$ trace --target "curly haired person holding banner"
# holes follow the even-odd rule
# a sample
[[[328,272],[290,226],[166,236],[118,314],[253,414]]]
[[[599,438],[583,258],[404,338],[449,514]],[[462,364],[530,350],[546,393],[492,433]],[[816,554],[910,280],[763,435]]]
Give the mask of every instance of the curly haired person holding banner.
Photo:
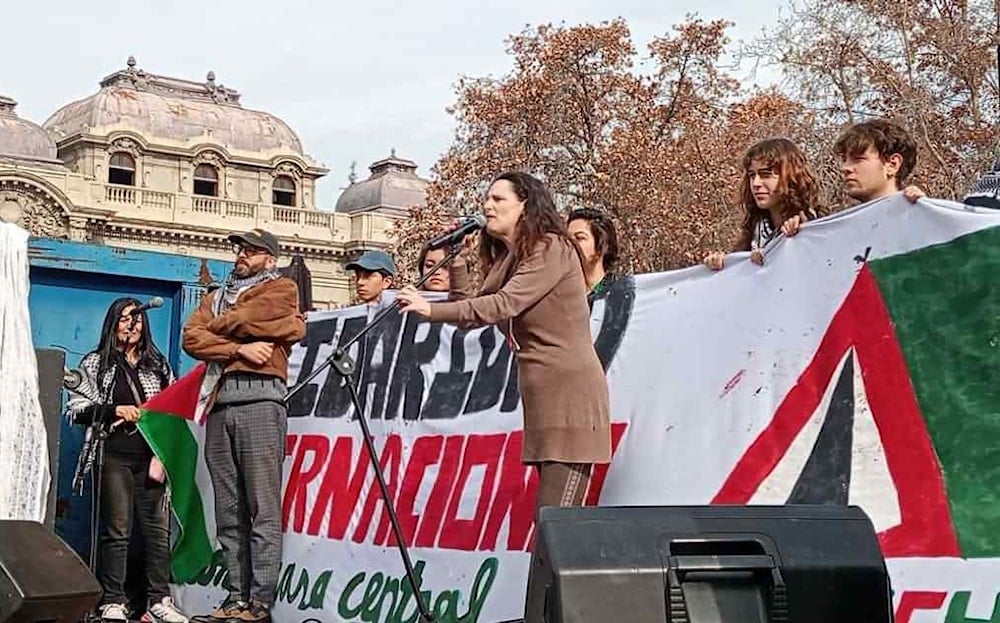
[[[860,203],[865,203],[900,192],[912,203],[926,194],[917,185],[903,186],[917,165],[917,144],[908,132],[901,125],[885,119],[874,119],[852,125],[845,129],[834,145],[834,151],[840,160],[846,194]]]
[[[97,573],[103,592],[99,610],[101,621],[125,623],[130,615],[125,586],[128,552],[132,540],[133,512],[137,513],[145,544],[145,567],[148,607],[141,620],[147,623],[187,623],[188,619],[175,606],[169,593],[170,559],[170,522],[166,484],[162,467],[136,425],[140,415],[139,406],[173,382],[173,374],[166,359],[153,342],[146,315],[135,298],[118,298],[106,311],[98,346],[81,360],[80,370],[92,392],[73,394],[68,405],[68,412],[75,424],[101,427],[105,432],[103,464],[98,467],[100,482],[100,555]]]
[[[608,384],[591,340],[587,295],[580,251],[568,235],[564,219],[558,214],[550,193],[540,181],[524,172],[508,172],[497,177],[490,187],[484,207],[487,224],[478,249],[486,274],[479,296],[432,304],[410,287],[399,293],[403,311],[411,311],[434,321],[457,323],[467,327],[497,325],[516,355],[523,411],[523,462],[534,466],[540,474],[536,507],[583,505],[593,464],[610,462],[611,452]],[[529,578],[524,620],[529,623],[541,621],[544,596]]]
[[[732,251],[750,251],[752,262],[763,264],[762,249],[780,233],[793,237],[804,222],[816,218],[820,211],[820,190],[818,182],[801,150],[790,140],[783,138],[772,138],[757,143],[750,147],[744,155],[741,164],[743,174],[740,179],[738,194],[740,206],[744,212],[739,238]],[[703,262],[711,269],[718,270],[724,268],[725,252],[718,251],[708,255]]]

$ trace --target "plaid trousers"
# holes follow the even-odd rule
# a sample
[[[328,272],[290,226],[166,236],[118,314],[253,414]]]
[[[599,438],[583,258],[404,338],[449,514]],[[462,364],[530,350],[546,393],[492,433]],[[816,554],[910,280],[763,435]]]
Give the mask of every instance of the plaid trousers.
[[[274,602],[281,562],[282,542],[281,491],[287,420],[286,406],[275,402],[264,401],[244,404],[219,405],[207,419],[206,428],[205,456],[214,491],[217,535],[228,571],[227,586],[232,597],[244,601],[256,599],[270,606]]]

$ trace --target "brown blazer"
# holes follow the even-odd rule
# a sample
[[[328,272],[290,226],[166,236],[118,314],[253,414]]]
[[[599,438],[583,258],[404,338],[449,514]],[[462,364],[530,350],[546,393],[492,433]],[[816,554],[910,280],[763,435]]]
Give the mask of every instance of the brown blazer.
[[[243,292],[232,307],[217,317],[213,312],[214,297],[219,295],[219,289],[206,295],[183,329],[182,349],[195,359],[223,363],[226,372],[244,371],[273,376],[287,381],[288,361],[291,346],[306,336],[305,320],[298,308],[298,291],[296,283],[284,277],[261,283]],[[236,351],[241,344],[256,341],[272,342],[274,349],[270,360],[264,364],[257,366],[237,356]]]
[[[609,402],[606,378],[592,343],[584,277],[578,256],[570,241],[549,233],[523,261],[516,261],[509,252],[499,258],[485,278],[481,294],[474,298],[431,304],[431,320],[458,323],[464,326],[498,325],[516,352],[524,421],[522,460],[526,463],[549,461],[572,463],[607,463],[611,456]]]

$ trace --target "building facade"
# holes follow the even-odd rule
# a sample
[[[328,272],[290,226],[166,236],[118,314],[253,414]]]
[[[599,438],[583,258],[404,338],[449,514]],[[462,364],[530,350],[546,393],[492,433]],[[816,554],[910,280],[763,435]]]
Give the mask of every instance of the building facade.
[[[211,71],[203,83],[147,74],[130,57],[126,68],[104,78],[97,93],[62,107],[40,126],[18,116],[14,100],[0,96],[0,220],[19,223],[34,235],[218,259],[233,259],[227,234],[261,227],[279,236],[284,254],[278,265],[287,265],[291,256],[301,256],[312,275],[314,309],[324,309],[350,303],[353,284],[343,265],[366,249],[388,248],[395,221],[405,217],[409,206],[422,204],[427,181],[415,176],[416,164],[393,156],[372,165],[372,178],[351,184],[344,192],[350,209],[317,210],[315,182],[329,171],[306,154],[296,133],[275,115],[242,107],[239,92],[217,83]],[[406,192],[369,192],[374,187],[393,189],[401,185]]]

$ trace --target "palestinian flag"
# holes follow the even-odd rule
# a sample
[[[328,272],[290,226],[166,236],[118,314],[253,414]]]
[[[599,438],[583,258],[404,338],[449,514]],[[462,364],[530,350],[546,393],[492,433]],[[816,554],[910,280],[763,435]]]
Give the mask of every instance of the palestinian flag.
[[[1000,555],[1000,386],[1000,227],[985,227],[943,242],[875,259],[855,257],[859,267],[852,285],[827,327],[811,360],[776,408],[768,424],[746,450],[713,499],[714,503],[755,503],[858,504],[869,511],[886,557],[935,557],[992,558]]]
[[[911,387],[924,422],[925,440],[936,452],[953,531],[963,557],[994,557],[1000,554],[1000,369],[1000,226],[971,233],[949,242],[874,262],[871,267],[912,383]]]
[[[143,405],[138,427],[165,469],[171,494],[171,506],[181,532],[172,552],[172,570],[175,582],[186,582],[195,578],[202,568],[212,561],[212,549],[205,518],[205,507],[196,482],[196,473],[199,460],[199,447],[188,421],[196,421],[200,392],[206,369],[205,364],[199,364],[189,373],[176,381]]]

